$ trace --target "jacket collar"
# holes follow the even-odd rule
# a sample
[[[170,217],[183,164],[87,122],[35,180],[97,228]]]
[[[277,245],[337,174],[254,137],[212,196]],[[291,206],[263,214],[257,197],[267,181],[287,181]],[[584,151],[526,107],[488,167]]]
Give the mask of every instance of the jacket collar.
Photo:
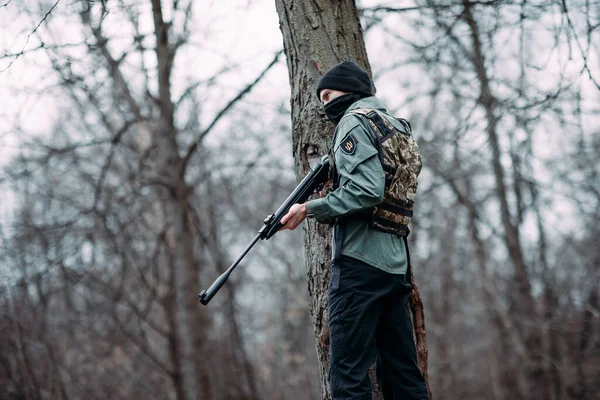
[[[348,109],[345,114],[353,110],[362,108],[371,109],[375,109],[379,111],[386,112],[386,108],[376,96],[371,96],[359,100],[352,104]]]

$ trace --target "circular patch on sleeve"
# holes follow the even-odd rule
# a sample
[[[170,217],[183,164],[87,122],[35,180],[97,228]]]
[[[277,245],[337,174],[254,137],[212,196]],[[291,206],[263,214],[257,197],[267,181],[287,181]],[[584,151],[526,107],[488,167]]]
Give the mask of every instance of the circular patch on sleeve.
[[[340,147],[343,152],[348,155],[352,155],[355,153],[357,145],[355,138],[351,135],[349,135],[344,139],[342,141]]]

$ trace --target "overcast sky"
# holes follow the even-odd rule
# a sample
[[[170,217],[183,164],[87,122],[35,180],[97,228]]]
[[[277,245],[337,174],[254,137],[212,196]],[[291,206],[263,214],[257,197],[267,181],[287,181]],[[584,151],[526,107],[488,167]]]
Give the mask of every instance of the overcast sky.
[[[219,91],[211,93],[212,98],[203,105],[204,123],[247,82],[253,79],[270,61],[276,51],[282,48],[282,39],[274,0],[216,0],[212,1],[196,1],[194,34],[189,46],[184,47],[176,60],[177,66],[173,79],[174,97],[195,77],[209,77],[223,65],[238,64],[238,69],[220,82]],[[0,60],[0,91],[0,168],[18,152],[20,139],[48,133],[62,106],[48,88],[55,84],[55,77],[48,70],[48,61],[43,52],[32,52],[18,58],[10,57]],[[41,19],[17,12],[17,0],[13,0],[5,7],[0,7],[0,54],[27,51],[39,46],[39,38],[31,33]],[[418,65],[381,76],[387,84],[378,86],[378,92],[393,109],[412,94],[397,89],[418,78]],[[289,95],[288,77],[283,56],[278,66],[269,72],[263,83],[255,89],[255,99],[264,101],[259,106],[273,99],[282,99],[287,103]],[[82,35],[78,22],[63,19],[66,9],[77,4],[66,0],[59,0],[57,7],[48,20],[56,36],[64,42],[76,42]],[[403,55],[386,53],[387,41],[378,39],[374,31],[367,34],[367,48],[375,75],[397,62]],[[581,73],[576,53],[565,50],[560,52],[552,52],[545,62],[568,76]],[[539,147],[550,154],[562,145],[559,135],[549,133],[548,138],[541,134],[538,139],[547,141],[547,145]],[[590,107],[596,107],[599,92],[584,77],[582,94],[590,100]],[[19,0],[19,3],[48,10],[55,1]],[[0,200],[0,219],[6,214],[7,207],[13,200],[6,190]],[[554,80],[547,75],[541,75],[537,84],[552,87]],[[106,24],[106,28],[118,37],[121,27],[118,23]],[[591,70],[600,70],[598,57],[590,57]],[[399,25],[407,22],[408,14],[393,17]],[[143,27],[148,32],[152,32],[152,20],[147,20]],[[130,43],[130,35],[124,32],[121,36],[123,43]],[[409,5],[410,1],[387,2],[396,6]],[[150,7],[149,1],[138,1],[137,7]],[[406,29],[402,35],[414,36],[416,30]],[[587,120],[587,127],[591,130],[597,121]],[[536,41],[537,49],[543,48],[544,41]],[[113,40],[112,45],[118,50],[119,40]],[[361,4],[380,3],[375,1],[362,1]],[[548,43],[552,43],[552,37],[547,37]],[[510,72],[510,65],[503,69]],[[7,0],[0,0],[1,5]],[[425,86],[418,89],[426,90]]]

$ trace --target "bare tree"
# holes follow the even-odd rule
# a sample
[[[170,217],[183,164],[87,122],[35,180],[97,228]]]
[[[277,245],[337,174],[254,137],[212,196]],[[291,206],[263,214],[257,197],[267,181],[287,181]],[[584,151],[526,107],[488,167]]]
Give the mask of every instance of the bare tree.
[[[425,288],[443,296],[444,308],[430,310],[429,330],[433,357],[432,385],[437,388],[462,387],[450,396],[481,398],[572,398],[568,388],[578,385],[564,363],[576,346],[570,343],[566,321],[580,321],[578,305],[565,306],[565,298],[581,289],[592,294],[575,279],[563,277],[561,271],[590,271],[581,258],[594,257],[593,252],[583,250],[575,257],[557,257],[556,249],[571,249],[573,234],[554,216],[568,214],[569,224],[585,231],[586,221],[594,218],[594,201],[585,188],[568,189],[573,179],[566,170],[586,176],[587,183],[597,168],[597,161],[589,161],[584,168],[576,159],[587,160],[595,131],[593,110],[581,104],[597,104],[596,76],[588,68],[589,60],[597,54],[594,6],[574,2],[559,7],[521,2],[477,2],[445,3],[425,1],[409,7],[371,6],[362,10],[373,35],[384,35],[390,43],[398,43],[398,59],[381,60],[386,81],[400,81],[392,90],[402,94],[392,98],[400,107],[414,110],[419,117],[412,122],[420,136],[425,171],[414,231],[419,264],[431,279]],[[460,366],[460,375],[446,373],[453,370],[450,359]],[[449,276],[439,270],[448,263],[453,266]],[[448,347],[447,337],[462,338]],[[451,234],[459,246],[447,245]],[[474,382],[466,377],[474,373],[479,377]],[[580,213],[567,212],[573,205]],[[592,205],[583,211],[581,204]],[[584,359],[595,358],[588,352]],[[565,73],[570,68],[578,73]]]
[[[213,171],[219,157],[203,146],[206,138],[243,97],[253,89],[277,62],[280,52],[275,53],[260,72],[217,108],[207,124],[201,124],[197,109],[185,116],[181,111],[199,106],[198,88],[207,88],[234,66],[224,66],[217,76],[193,82],[174,95],[172,77],[179,51],[187,45],[193,17],[193,1],[166,4],[152,0],[144,10],[129,2],[74,2],[66,14],[52,13],[53,19],[72,18],[80,24],[82,41],[76,46],[61,46],[59,33],[50,27],[34,32],[45,45],[39,49],[48,60],[59,84],[54,91],[59,99],[70,105],[48,140],[34,140],[23,146],[22,154],[7,171],[16,193],[24,199],[22,215],[15,219],[11,241],[10,261],[21,268],[10,288],[18,284],[21,290],[8,289],[6,309],[13,335],[7,349],[22,342],[45,346],[54,367],[47,372],[37,366],[45,354],[27,349],[20,357],[9,351],[6,364],[16,396],[22,389],[27,397],[38,397],[55,392],[59,398],[101,397],[104,392],[115,398],[150,397],[205,398],[260,398],[258,380],[240,332],[235,299],[230,295],[221,314],[229,316],[228,334],[222,337],[212,330],[215,313],[199,305],[197,297],[201,279],[207,279],[227,261],[220,246],[221,235],[215,230],[216,196],[197,197],[219,175]],[[47,323],[34,330],[35,322],[16,307],[26,306]],[[113,30],[117,23],[131,35],[123,44]],[[97,379],[90,379],[93,366],[98,366]],[[69,339],[57,340],[57,330]],[[216,386],[220,379],[226,391]],[[110,387],[113,377],[118,386]],[[198,219],[200,213],[209,218]]]
[[[2,398],[129,398],[300,399],[328,398],[326,293],[329,259],[328,229],[308,221],[304,239],[298,231],[259,243],[207,309],[197,303],[197,292],[219,274],[255,234],[263,218],[277,207],[314,160],[327,151],[330,128],[312,94],[319,75],[339,60],[351,57],[373,72],[379,95],[391,110],[410,119],[424,159],[411,238],[411,256],[426,310],[429,384],[446,399],[596,399],[600,392],[600,313],[598,223],[600,219],[598,106],[599,10],[595,2],[465,1],[446,3],[424,0],[403,7],[377,1],[351,2],[277,2],[292,91],[289,102],[272,72],[286,74],[277,48],[250,65],[213,49],[205,58],[214,31],[204,2],[113,1],[0,1],[0,16],[15,16],[14,32],[2,28],[0,46],[11,46],[0,54],[8,102],[2,112],[2,149],[16,155],[0,166],[1,205],[13,214],[0,222],[0,393]],[[32,86],[18,80],[24,69],[28,80],[41,70],[40,81]],[[30,96],[14,119],[10,112],[25,94]],[[305,239],[305,255],[295,252]]]

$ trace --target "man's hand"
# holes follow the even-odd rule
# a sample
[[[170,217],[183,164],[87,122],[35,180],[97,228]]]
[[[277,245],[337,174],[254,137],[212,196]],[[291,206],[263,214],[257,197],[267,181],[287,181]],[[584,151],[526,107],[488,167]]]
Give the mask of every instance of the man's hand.
[[[293,204],[288,213],[282,218],[280,222],[283,226],[280,230],[287,230],[285,229],[293,230],[297,227],[303,222],[306,217],[306,207],[305,203],[301,204]]]

